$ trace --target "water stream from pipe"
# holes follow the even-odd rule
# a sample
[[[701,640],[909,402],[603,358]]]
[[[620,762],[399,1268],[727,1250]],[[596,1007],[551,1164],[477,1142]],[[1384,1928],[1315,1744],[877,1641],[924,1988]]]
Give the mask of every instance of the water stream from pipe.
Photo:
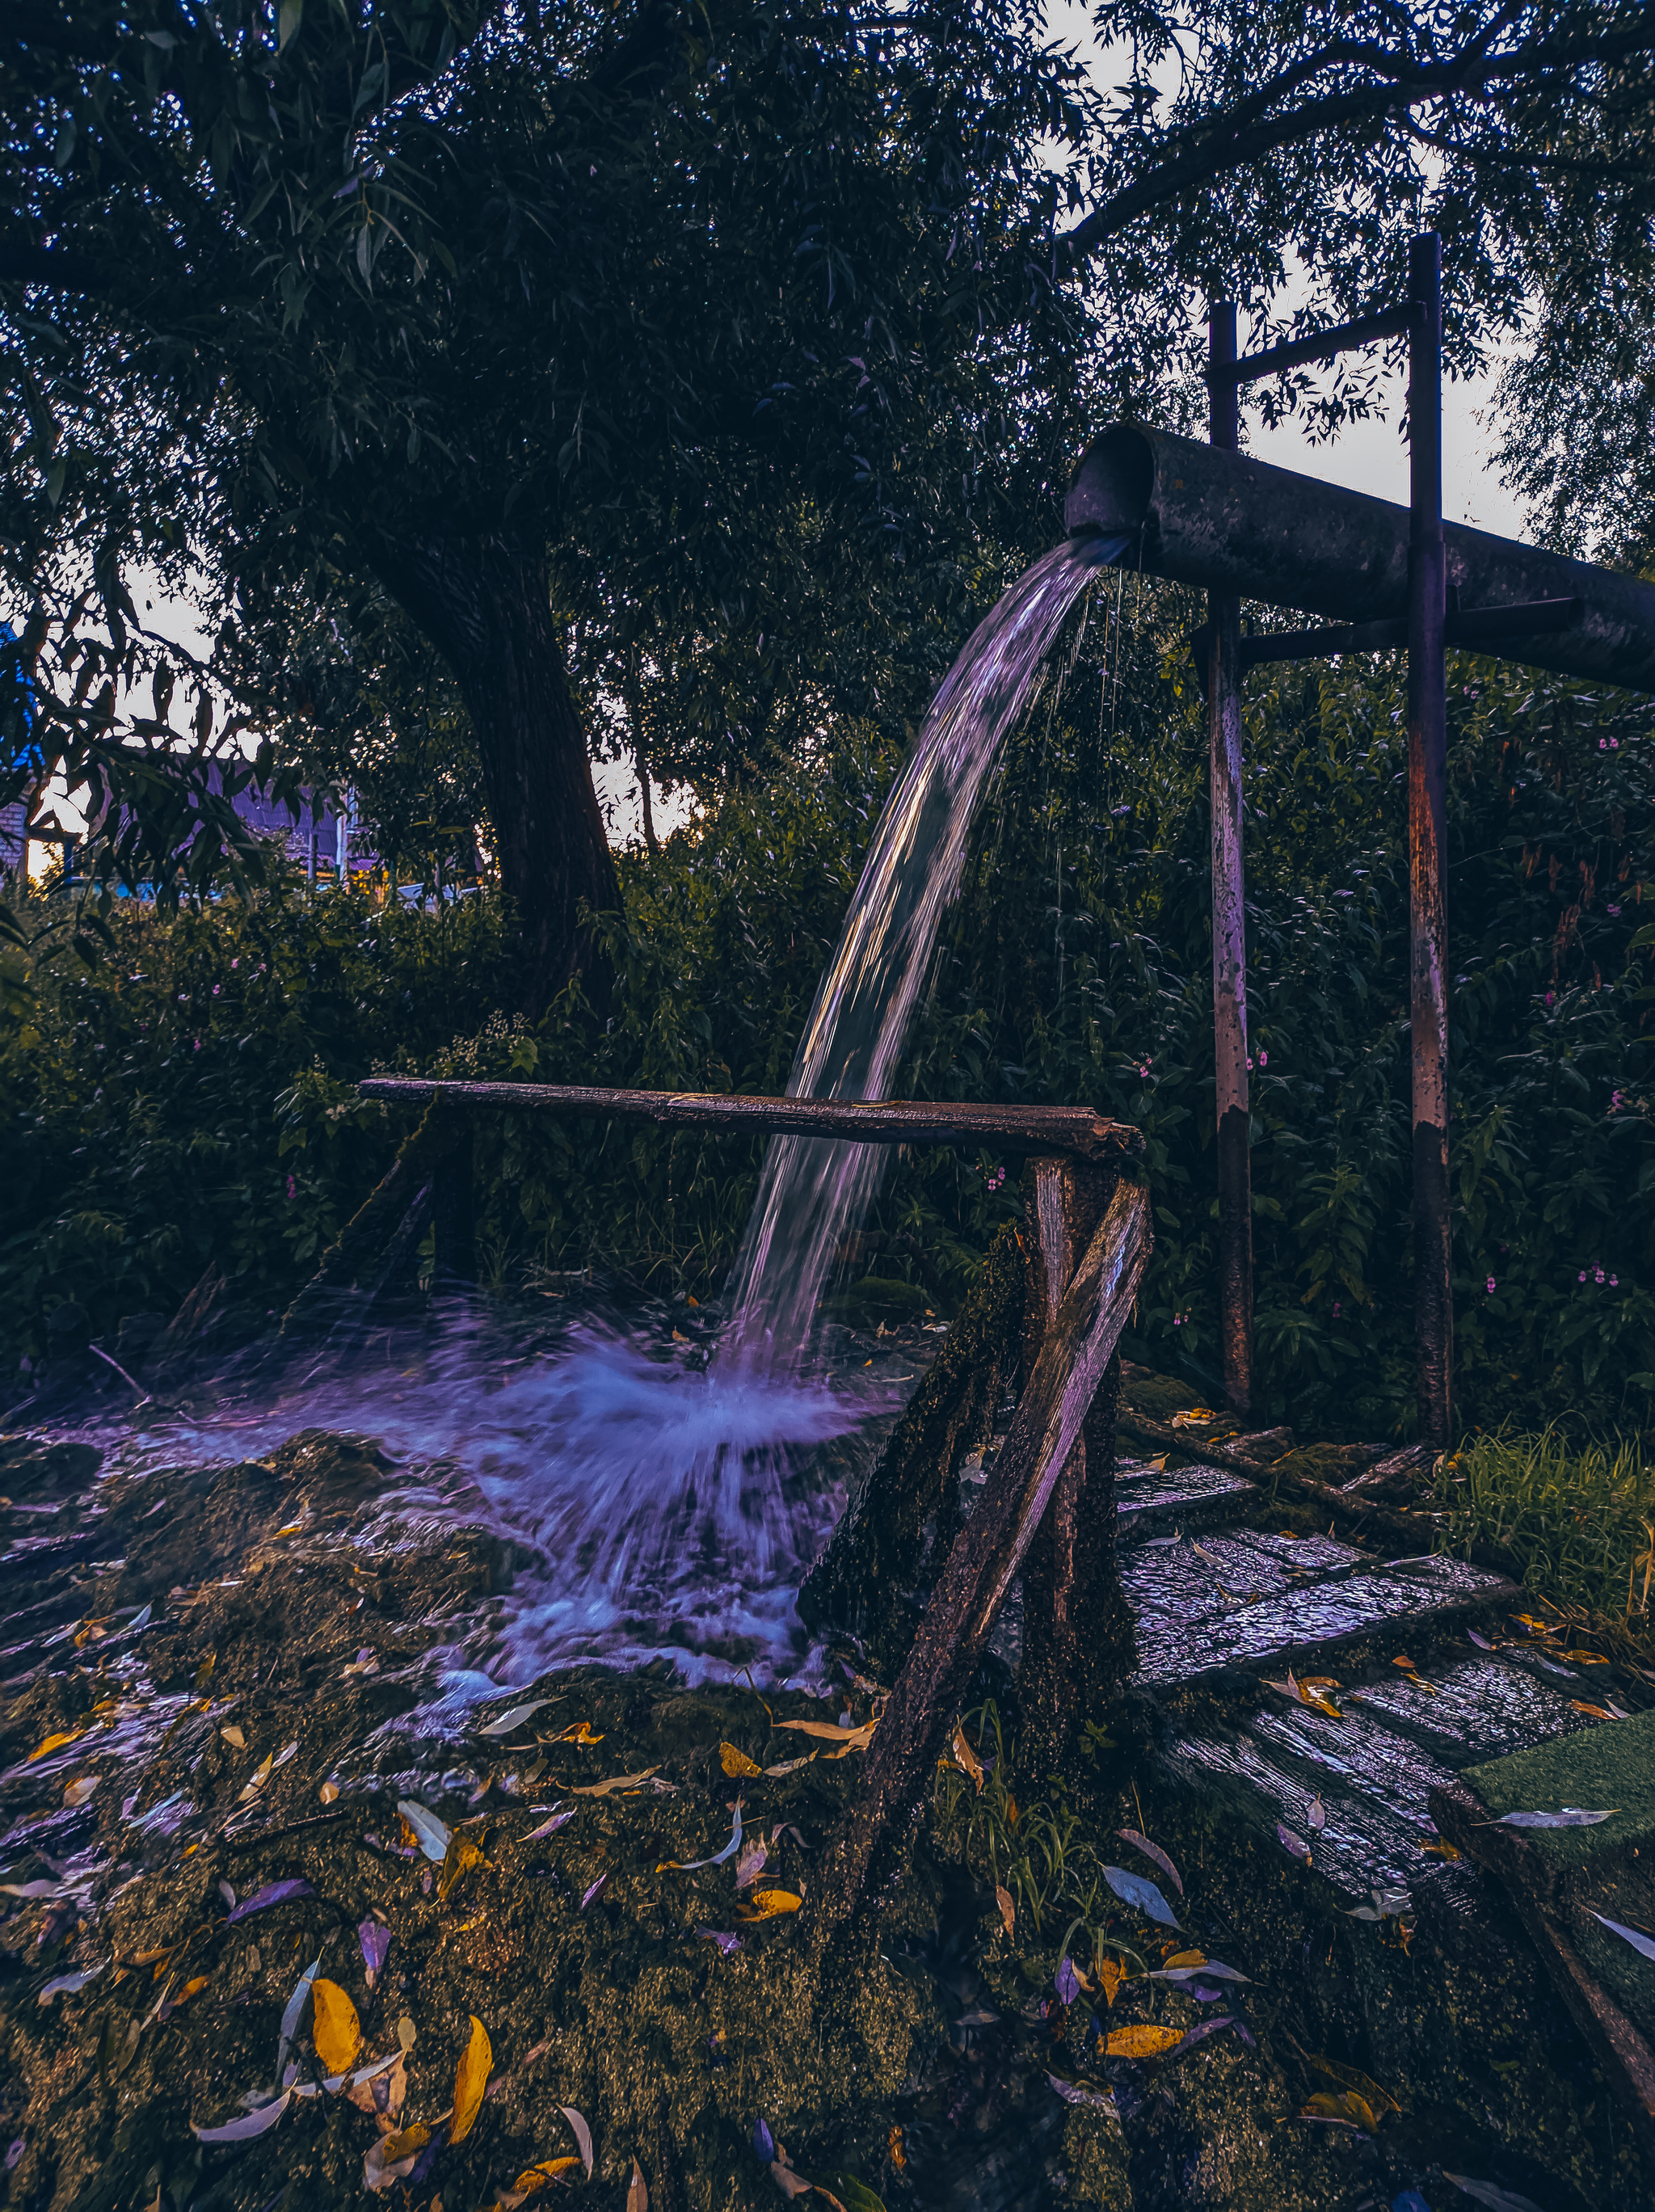
[[[850,1100],[888,1098],[929,971],[943,916],[959,890],[975,811],[1005,738],[1036,687],[1042,665],[1065,617],[1097,568],[1118,558],[1129,539],[1093,538],[1064,541],[1035,561],[979,625],[937,694],[907,764],[886,804],[834,953],[821,980],[786,1089],[791,1096]],[[733,1316],[718,1357],[722,1370],[794,1371],[806,1350],[823,1286],[845,1237],[859,1224],[877,1188],[888,1148],[846,1141],[785,1137],[773,1141],[728,1297]]]

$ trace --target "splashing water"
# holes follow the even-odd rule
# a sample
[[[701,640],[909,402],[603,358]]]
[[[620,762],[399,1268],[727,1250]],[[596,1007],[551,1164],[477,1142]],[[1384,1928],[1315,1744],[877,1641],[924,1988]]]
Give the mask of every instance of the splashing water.
[[[822,978],[787,1086],[790,1096],[860,1100],[888,1097],[944,913],[958,889],[976,805],[1005,738],[1027,702],[1062,622],[1095,570],[1125,551],[1129,539],[1094,538],[1063,543],[1037,560],[1006,592],[972,636],[937,695],[908,763],[886,805],[834,954]],[[719,1360],[725,1371],[793,1367],[809,1340],[823,1283],[844,1235],[859,1222],[878,1185],[888,1147],[786,1136],[773,1142],[731,1285],[732,1322]]]
[[[483,1524],[507,1542],[518,1563],[486,1656],[489,1673],[501,1681],[528,1681],[545,1669],[589,1658],[630,1667],[666,1655],[691,1681],[749,1668],[777,1680],[805,1662],[809,1642],[793,1608],[793,1593],[840,1510],[847,1486],[904,1400],[913,1372],[815,1378],[721,1373],[698,1364],[706,1355],[588,1316],[557,1327],[454,1298],[397,1333],[391,1364],[352,1352],[274,1389],[256,1386],[194,1417],[171,1415],[118,1449],[127,1469],[270,1453],[301,1427],[373,1435],[394,1469],[377,1502],[385,1538],[396,1542],[433,1525]]]

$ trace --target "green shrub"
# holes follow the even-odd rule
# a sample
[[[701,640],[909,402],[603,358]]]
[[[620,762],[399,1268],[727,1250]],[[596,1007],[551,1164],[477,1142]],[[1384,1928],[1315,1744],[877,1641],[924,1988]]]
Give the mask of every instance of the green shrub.
[[[1603,1613],[1634,1617],[1646,1629],[1652,1583],[1655,1583],[1655,1467],[1635,1439],[1572,1445],[1554,1426],[1536,1436],[1479,1433],[1440,1465],[1436,1480],[1436,1504],[1451,1514],[1446,1531],[1456,1548],[1479,1543],[1503,1548],[1520,1561],[1527,1582],[1555,1599]]]

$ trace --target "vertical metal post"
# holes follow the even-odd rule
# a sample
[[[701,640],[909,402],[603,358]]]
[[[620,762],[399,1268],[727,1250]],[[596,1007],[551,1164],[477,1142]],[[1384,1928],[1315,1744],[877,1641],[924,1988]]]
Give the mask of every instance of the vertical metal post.
[[[1446,572],[1441,504],[1441,365],[1440,242],[1438,234],[1427,232],[1409,244],[1409,298],[1416,310],[1409,337],[1410,531],[1408,690],[1410,890],[1410,985],[1416,1371],[1420,1441],[1442,1451],[1450,1443],[1452,1308],[1448,1163],[1448,1048],[1446,922],[1444,884],[1446,724],[1445,641]]]
[[[1209,595],[1209,699],[1213,974],[1221,1327],[1224,1395],[1230,1412],[1246,1416],[1251,1403],[1252,1286],[1241,798],[1242,770],[1240,687],[1240,599],[1215,592]],[[1209,385],[1209,437],[1213,447],[1235,451],[1239,443],[1239,387],[1228,380]],[[1236,305],[1221,301],[1209,307],[1209,364],[1228,363],[1236,358]]]

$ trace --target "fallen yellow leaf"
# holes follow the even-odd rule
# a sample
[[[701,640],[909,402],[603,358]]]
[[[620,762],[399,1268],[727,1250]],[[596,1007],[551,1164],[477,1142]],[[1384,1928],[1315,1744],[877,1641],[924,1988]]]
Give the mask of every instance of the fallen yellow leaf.
[[[492,2062],[492,2050],[488,2034],[480,2020],[471,2015],[471,2036],[457,2069],[453,2096],[453,2116],[448,2141],[455,2144],[464,2140],[474,2124],[488,2085]]]
[[[1179,1949],[1164,1957],[1162,1963],[1164,1968],[1198,1967],[1207,1964],[1205,1954],[1197,1949]]]
[[[330,1980],[318,1978],[312,1984],[314,2010],[312,2036],[317,2053],[328,2075],[343,2074],[351,2065],[362,2045],[362,2032],[353,2001],[343,1988]]]
[[[1378,2133],[1378,2120],[1366,2100],[1354,2090],[1337,2093],[1317,2093],[1310,2098],[1300,2113],[1300,2118],[1341,2122],[1371,2134]]]
[[[82,1729],[52,1733],[47,1735],[29,1755],[27,1763],[33,1763],[47,1756],[53,1752],[76,1741],[86,1732]]]
[[[1373,2080],[1359,2070],[1318,2054],[1307,2054],[1307,2062],[1312,2068],[1336,2082],[1344,2090],[1354,2093],[1372,2112],[1395,2112],[1400,2113],[1402,2108],[1395,2098]]]
[[[1426,1855],[1437,1856],[1446,1861],[1458,1861],[1463,1856],[1458,1849],[1445,1838],[1440,1838],[1421,1844],[1422,1852]]]
[[[815,1739],[844,1745],[847,1749],[864,1747],[871,1738],[876,1723],[871,1719],[859,1727],[845,1728],[835,1724],[803,1720],[785,1720],[773,1724],[779,1729],[797,1732]]]
[[[735,1917],[745,1923],[753,1923],[797,1911],[803,1901],[797,1894],[778,1889],[755,1890],[749,1905],[737,1905]]]
[[[211,1978],[211,1974],[203,1974],[192,1978],[185,1984],[171,2002],[174,2010],[185,2002],[206,1985]]]
[[[956,1726],[951,1745],[951,1750],[955,1764],[971,1778],[979,1795],[984,1786],[985,1771],[979,1759],[966,1738],[962,1727]]]
[[[1112,2008],[1124,1976],[1124,1971],[1118,1961],[1112,1958],[1105,1958],[1099,1969],[1100,1983],[1106,1998],[1106,2006]]]
[[[1573,1709],[1586,1716],[1606,1721],[1613,1719],[1616,1717],[1598,1705],[1576,1698],[1569,1700]]]
[[[737,1747],[728,1741],[720,1743],[719,1753],[722,1769],[726,1776],[735,1778],[760,1777],[763,1769]]]
[[[415,2123],[405,2129],[381,2139],[377,2147],[379,2162],[383,2166],[389,2166],[424,2148],[430,2141],[431,2130],[422,2124]]]
[[[439,1875],[438,1886],[440,1901],[446,1903],[453,1888],[470,1869],[485,1861],[485,1854],[475,1838],[457,1831],[452,1833]]]
[[[1169,2027],[1142,2024],[1123,2027],[1111,2033],[1106,2039],[1106,2056],[1130,2058],[1142,2058],[1159,2056],[1181,2039],[1181,2031]]]
[[[594,1732],[589,1721],[584,1719],[578,1723],[571,1724],[555,1737],[539,1739],[543,1741],[567,1742],[582,1745],[596,1744],[604,1740],[603,1735]]]

